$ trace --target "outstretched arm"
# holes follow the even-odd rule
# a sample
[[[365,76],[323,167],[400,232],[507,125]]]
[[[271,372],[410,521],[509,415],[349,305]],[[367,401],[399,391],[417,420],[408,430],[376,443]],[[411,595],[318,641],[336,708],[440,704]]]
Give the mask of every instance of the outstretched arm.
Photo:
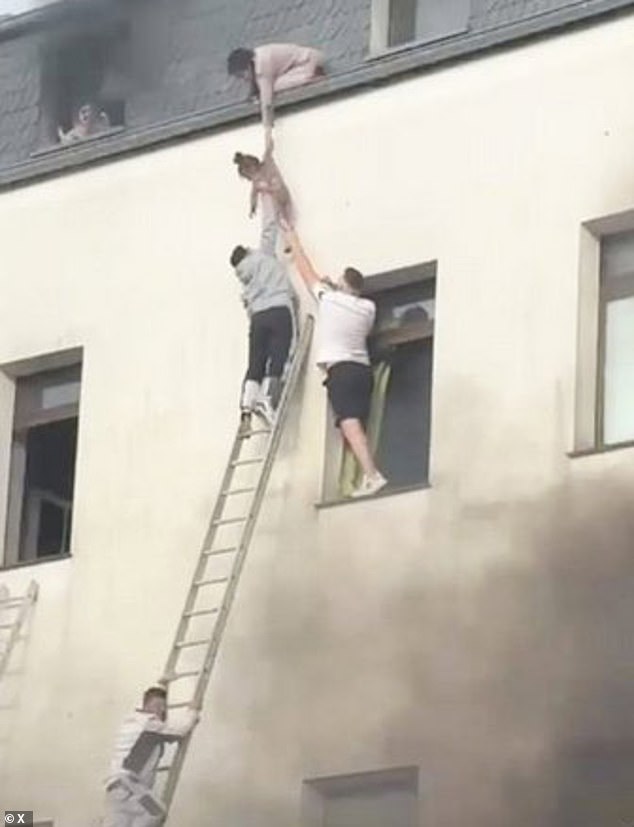
[[[287,243],[290,248],[293,261],[303,281],[311,292],[316,285],[322,281],[312,264],[308,258],[294,229],[288,228],[285,232],[285,236]]]
[[[250,195],[250,204],[249,217],[253,217],[256,213],[257,209],[258,193],[254,185],[252,185]]]
[[[144,727],[145,731],[155,733],[163,739],[169,741],[182,739],[191,732],[198,722],[199,718],[199,713],[197,709],[189,708],[186,715],[182,721],[177,724],[173,724],[153,718],[148,721]]]
[[[273,100],[274,90],[274,80],[271,74],[264,72],[257,76],[257,81],[260,98],[261,116],[267,138],[267,149],[271,140],[271,136],[274,118]]]

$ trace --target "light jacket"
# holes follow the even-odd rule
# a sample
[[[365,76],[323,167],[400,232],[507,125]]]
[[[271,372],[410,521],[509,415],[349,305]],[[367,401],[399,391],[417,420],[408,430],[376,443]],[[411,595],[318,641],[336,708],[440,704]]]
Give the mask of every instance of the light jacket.
[[[292,310],[293,290],[284,265],[275,257],[259,250],[249,250],[247,254],[235,268],[236,274],[243,287],[243,300],[250,316],[274,307],[287,307]]]

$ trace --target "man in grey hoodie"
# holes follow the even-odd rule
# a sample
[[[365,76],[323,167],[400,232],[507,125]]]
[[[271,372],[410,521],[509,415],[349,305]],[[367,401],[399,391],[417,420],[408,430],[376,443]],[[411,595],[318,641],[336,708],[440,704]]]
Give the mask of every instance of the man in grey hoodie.
[[[282,376],[289,353],[293,335],[293,289],[285,266],[275,255],[277,239],[277,226],[273,221],[263,227],[259,249],[251,249],[241,246],[234,247],[230,261],[243,288],[242,298],[250,319],[249,340],[249,362],[242,393],[241,406],[243,430],[248,432],[251,415],[254,411],[263,418],[269,427],[273,425],[275,413],[282,391]]]

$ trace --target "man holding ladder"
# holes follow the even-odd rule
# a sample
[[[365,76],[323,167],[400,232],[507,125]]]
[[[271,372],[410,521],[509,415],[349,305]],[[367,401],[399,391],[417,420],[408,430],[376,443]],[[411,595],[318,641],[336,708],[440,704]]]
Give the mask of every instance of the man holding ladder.
[[[188,710],[187,718],[180,726],[167,723],[167,692],[163,686],[152,686],[144,693],[142,706],[124,721],[117,736],[114,753],[106,786],[106,814],[102,827],[159,827],[165,818],[165,808],[153,791],[158,766],[165,748],[165,744],[180,740],[189,734],[198,721],[199,713],[193,708]]]

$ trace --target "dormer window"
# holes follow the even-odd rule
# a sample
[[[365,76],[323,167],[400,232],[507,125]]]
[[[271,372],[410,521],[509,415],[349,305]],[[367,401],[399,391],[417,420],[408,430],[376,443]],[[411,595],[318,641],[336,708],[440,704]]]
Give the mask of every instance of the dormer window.
[[[125,74],[124,67],[128,42],[126,30],[119,25],[104,32],[77,33],[56,43],[49,51],[45,58],[43,83],[47,91],[48,111],[47,142],[67,145],[93,138],[125,125]]]
[[[373,0],[372,10],[371,51],[376,54],[389,49],[410,44],[423,44],[457,35],[467,31],[471,12],[471,0]]]

